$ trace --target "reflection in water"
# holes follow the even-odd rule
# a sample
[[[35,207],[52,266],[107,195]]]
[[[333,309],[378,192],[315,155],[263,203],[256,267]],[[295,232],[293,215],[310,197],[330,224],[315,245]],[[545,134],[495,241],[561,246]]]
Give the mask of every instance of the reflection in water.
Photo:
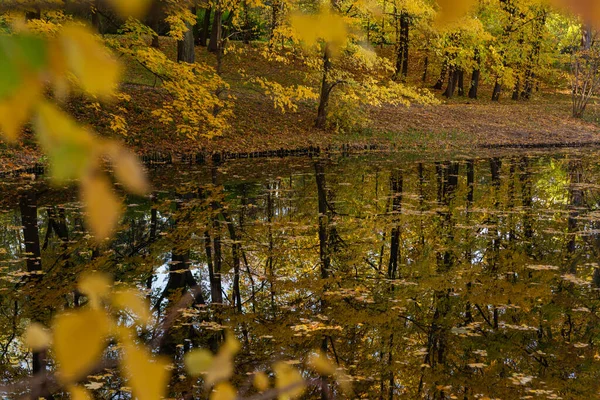
[[[164,167],[151,170],[155,191],[150,198],[130,198],[127,211],[115,240],[96,247],[89,239],[72,192],[49,188],[43,180],[33,183],[5,182],[0,226],[2,282],[0,288],[0,367],[4,384],[54,366],[46,354],[29,354],[19,339],[26,325],[33,321],[48,325],[54,313],[86,303],[74,285],[79,274],[92,269],[110,272],[120,284],[135,285],[146,292],[157,319],[167,315],[184,293],[195,292],[195,302],[157,342],[156,351],[169,356],[176,365],[171,384],[172,397],[207,398],[197,381],[184,375],[182,354],[197,346],[217,350],[224,339],[224,327],[234,330],[244,347],[236,362],[236,385],[249,394],[248,373],[268,369],[276,360],[297,360],[302,366],[311,352],[320,349],[353,377],[353,397],[389,399],[564,398],[595,397],[600,387],[599,323],[600,252],[599,170],[593,153],[585,157],[563,154],[412,163],[397,156],[375,156],[332,159],[290,159],[184,168]],[[109,371],[90,378],[97,398],[119,398],[126,383]],[[321,384],[307,391],[306,398],[336,398],[344,396],[335,383],[323,378]],[[150,329],[139,332],[140,340],[155,344],[158,333]]]

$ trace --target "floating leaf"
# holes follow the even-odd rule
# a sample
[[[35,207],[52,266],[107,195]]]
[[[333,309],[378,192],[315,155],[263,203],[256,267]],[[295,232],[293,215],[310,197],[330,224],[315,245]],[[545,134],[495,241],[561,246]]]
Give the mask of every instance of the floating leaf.
[[[51,343],[51,336],[48,330],[42,325],[38,323],[33,323],[28,326],[24,335],[24,341],[27,346],[34,351],[40,351],[45,349],[49,347]]]
[[[106,345],[106,339],[109,335],[111,322],[103,311],[92,309],[84,309],[58,315],[54,321],[53,328],[53,348],[56,359],[59,365],[59,375],[61,380],[65,382],[73,382],[79,378],[86,375],[99,360]]]
[[[156,358],[146,349],[140,348],[132,343],[126,343],[124,347],[124,357],[122,365],[123,372],[133,390],[134,396],[140,400],[162,400],[165,396],[170,374],[168,368],[169,363],[161,358]]]

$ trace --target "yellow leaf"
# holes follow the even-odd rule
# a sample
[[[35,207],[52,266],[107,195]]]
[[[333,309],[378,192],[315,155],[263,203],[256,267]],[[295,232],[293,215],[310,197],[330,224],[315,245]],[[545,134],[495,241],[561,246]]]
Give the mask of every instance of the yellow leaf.
[[[137,194],[142,195],[146,193],[148,189],[148,184],[144,170],[138,158],[135,154],[116,143],[112,142],[107,147],[107,153],[111,158],[114,168],[115,177],[126,187],[128,191]]]
[[[224,353],[228,356],[232,358],[238,353],[241,348],[241,344],[231,332],[227,332],[225,342],[219,351]]]
[[[151,2],[151,0],[108,0],[112,7],[123,17],[133,16],[134,17],[142,17],[147,12]]]
[[[99,360],[106,345],[106,339],[109,335],[111,322],[104,311],[93,309],[84,309],[73,312],[60,314],[54,319],[53,330],[54,337],[53,344],[53,349],[55,357],[59,365],[59,377],[64,382],[72,382],[86,375]]]
[[[16,141],[22,127],[28,120],[34,106],[39,100],[41,96],[41,86],[38,80],[26,80],[23,86],[14,94],[0,101],[0,131],[8,141]]]
[[[137,291],[133,290],[124,290],[116,293],[113,297],[113,305],[123,310],[128,309],[134,313],[143,324],[147,324],[150,322],[151,314],[149,310],[149,305],[144,299],[140,297]]]
[[[267,390],[269,387],[269,379],[266,373],[262,372],[258,372],[256,373],[255,373],[253,382],[254,386],[257,390],[261,392]]]
[[[437,17],[437,21],[441,23],[445,23],[456,20],[466,14],[474,4],[476,4],[477,0],[437,0],[440,10]]]
[[[237,396],[236,391],[230,383],[223,382],[216,385],[213,391],[210,396],[210,400],[235,400]]]
[[[304,391],[305,387],[302,377],[298,370],[283,362],[277,362],[273,367],[276,377],[275,387],[283,392],[278,397],[279,400],[288,400],[300,397]]]
[[[305,15],[297,14],[291,16],[290,20],[292,28],[299,39],[309,46],[313,46],[321,39],[330,45],[334,51],[344,46],[347,40],[348,31],[347,26],[342,16],[331,12],[329,8],[324,7],[319,14],[313,15]]]
[[[27,346],[34,351],[40,351],[45,349],[49,347],[51,342],[51,336],[47,329],[42,325],[38,323],[33,323],[28,326],[24,335],[24,341]]]
[[[121,73],[121,69],[118,63],[112,56],[108,54],[106,49],[89,29],[79,25],[69,25],[62,29],[60,38],[62,46],[64,50],[66,63],[77,78],[82,87],[91,94],[99,96],[112,96],[120,78]],[[131,0],[118,2],[127,3]]]
[[[214,357],[212,353],[205,349],[198,349],[187,353],[185,356],[184,361],[186,369],[190,375],[194,376],[198,376],[207,373],[211,366],[213,362]]]
[[[149,351],[144,348],[139,348],[131,342],[124,345],[124,358],[121,366],[135,397],[140,400],[162,400],[165,396],[170,374],[168,369],[169,363],[161,358],[155,358]]]
[[[102,299],[105,299],[109,296],[112,284],[110,277],[108,275],[99,273],[84,274],[79,280],[78,289],[80,292],[88,297],[90,304],[93,308],[100,308]]]
[[[47,101],[39,104],[37,110],[36,129],[40,144],[49,156],[53,179],[60,183],[66,180],[80,178],[87,173],[94,158],[94,139],[91,134],[81,127],[69,116]]]
[[[326,356],[319,352],[319,353],[311,355],[309,361],[310,366],[317,372],[322,375],[332,375],[336,372],[336,367],[328,360]]]
[[[121,211],[121,205],[114,192],[108,179],[102,176],[95,175],[84,178],[81,184],[81,196],[84,202],[87,220],[89,227],[97,240],[100,241],[110,236],[120,217]]]
[[[69,386],[69,391],[71,395],[71,399],[74,400],[92,400],[92,397],[88,391],[84,388],[80,386]]]

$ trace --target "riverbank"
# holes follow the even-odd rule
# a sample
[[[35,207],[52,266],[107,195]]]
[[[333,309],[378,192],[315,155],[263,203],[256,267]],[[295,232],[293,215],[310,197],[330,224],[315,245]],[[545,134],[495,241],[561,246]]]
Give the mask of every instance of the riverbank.
[[[129,110],[132,120],[127,122],[131,128],[127,136],[120,138],[140,155],[158,159],[187,160],[191,157],[222,157],[227,158],[269,156],[310,153],[325,149],[358,151],[362,149],[431,152],[466,152],[484,148],[523,147],[528,148],[559,147],[575,147],[600,143],[600,130],[595,123],[575,119],[570,116],[570,104],[567,96],[554,96],[527,103],[510,101],[495,103],[458,101],[430,106],[393,107],[387,106],[367,110],[369,122],[349,133],[324,132],[313,128],[314,108],[307,104],[299,106],[298,111],[282,113],[274,109],[271,102],[259,94],[247,94],[237,98],[231,129],[221,137],[195,140],[176,138],[174,132],[157,125],[149,110],[136,106],[136,110]],[[44,156],[38,151],[33,135],[27,132],[18,144],[0,143],[0,172],[29,168],[44,163]],[[78,119],[89,122],[95,121],[93,128],[109,136],[108,121],[78,105],[73,107]],[[124,90],[136,100],[137,105],[155,101],[156,91],[140,86],[129,86]]]

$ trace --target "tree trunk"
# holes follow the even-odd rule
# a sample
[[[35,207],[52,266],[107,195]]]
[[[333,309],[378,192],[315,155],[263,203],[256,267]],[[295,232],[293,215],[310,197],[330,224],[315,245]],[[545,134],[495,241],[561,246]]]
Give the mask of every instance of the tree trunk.
[[[193,26],[187,22],[186,25],[187,31],[185,32],[183,40],[177,42],[177,62],[183,62],[192,64],[195,63],[195,54]]]
[[[317,117],[315,123],[315,127],[318,129],[325,129],[327,124],[327,110],[329,102],[330,96],[331,91],[333,87],[328,81],[328,77],[331,67],[331,63],[328,46],[326,45],[324,52],[323,61],[323,73],[321,87]]]
[[[36,193],[32,191],[29,191],[22,195],[19,202],[23,229],[23,236],[25,244],[26,260],[27,272],[36,272],[42,270],[41,261],[41,251],[38,226],[37,205],[37,197]]]
[[[520,96],[520,78],[517,77],[513,91],[512,98],[513,101],[518,101]]]
[[[458,71],[455,66],[451,66],[449,70],[447,87],[443,95],[448,98],[448,99],[453,98],[458,79]]]
[[[91,4],[91,22],[92,26],[96,32],[101,34],[102,33],[100,20],[100,16],[98,12],[99,2],[98,0],[93,0]]]
[[[433,89],[437,90],[441,90],[443,87],[444,81],[446,77],[446,75],[448,71],[448,62],[444,61],[440,75],[439,79],[433,87]]]
[[[473,99],[477,99],[478,95],[478,90],[480,75],[480,71],[479,69],[475,69],[474,71],[473,69],[470,87],[468,95],[469,98]]]
[[[499,81],[498,78],[495,83],[492,95],[492,101],[499,101],[500,95],[501,94],[502,86]]]
[[[206,47],[207,43],[208,38],[209,40],[210,24],[211,20],[212,8],[208,7],[210,8],[205,9],[204,12],[204,16],[202,25],[199,34],[199,43],[197,43],[201,46]]]
[[[406,12],[402,11],[400,15],[400,25],[397,49],[397,53],[394,77],[395,81],[400,78],[404,81],[406,80],[408,73],[409,49],[409,40],[410,16]]]
[[[465,93],[464,88],[464,72],[462,68],[458,69],[456,73],[457,75],[457,82],[458,96],[463,97]]]
[[[426,56],[424,60],[424,65],[422,78],[422,82],[425,83],[427,80],[428,74],[429,60],[429,56]]]
[[[216,8],[214,14],[212,28],[208,48],[209,51],[214,53],[218,52],[221,46],[222,30],[222,11],[218,8]]]

